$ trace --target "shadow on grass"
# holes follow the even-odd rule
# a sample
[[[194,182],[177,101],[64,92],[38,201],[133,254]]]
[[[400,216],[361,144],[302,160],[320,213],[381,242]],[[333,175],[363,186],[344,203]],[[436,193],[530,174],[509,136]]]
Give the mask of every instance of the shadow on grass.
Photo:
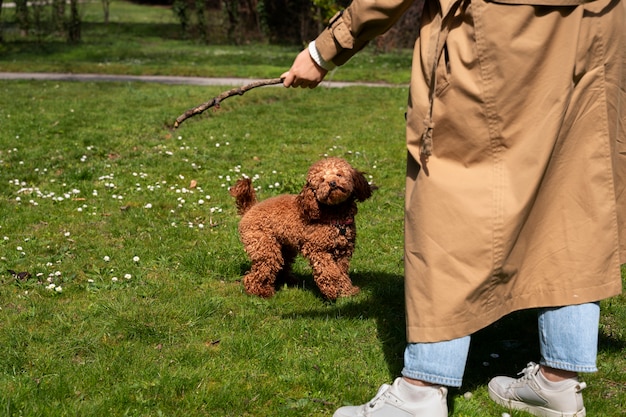
[[[40,39],[33,37],[25,38],[14,34],[15,30],[10,26],[4,29],[5,42],[0,44],[2,53],[1,61],[8,61],[19,58],[23,59],[28,57],[39,58],[49,56],[58,56],[67,60],[69,66],[74,58],[90,59],[76,52],[97,45],[109,48],[113,47],[117,53],[124,53],[126,49],[135,50],[135,54],[141,56],[136,50],[138,44],[147,39],[174,40],[181,40],[181,32],[178,25],[168,24],[112,23],[108,25],[93,23],[83,23],[83,41],[76,44],[72,44],[59,37],[52,37]],[[91,54],[99,55],[100,51],[90,51]],[[129,41],[121,42],[121,38]],[[106,51],[110,54],[110,49]]]
[[[158,23],[118,22],[111,22],[107,24],[95,22],[82,22],[81,27],[82,34],[85,38],[108,36],[120,36],[128,38],[160,38],[166,40],[179,40],[183,38],[183,34],[180,25],[175,23]],[[9,38],[24,39],[24,37],[18,34],[19,30],[17,23],[11,22],[4,22],[3,33]],[[31,36],[25,39],[33,39],[27,43],[38,44],[62,44],[72,46],[59,36],[57,41],[51,41],[51,37],[44,37],[38,40],[35,36]],[[18,39],[10,43],[21,43]],[[106,38],[101,38],[102,41],[106,41]]]
[[[538,310],[532,309],[512,313],[473,335],[462,387],[458,390],[452,390],[452,395],[467,391],[472,391],[481,386],[485,386],[492,377],[499,375],[515,376],[531,361],[538,362],[540,358],[537,319]],[[337,315],[346,318],[367,318],[376,320],[377,330],[391,378],[399,376],[403,365],[403,354],[406,342],[405,335],[405,318],[403,277],[399,275],[371,272],[361,272],[352,274],[353,283],[372,295],[366,299],[360,298],[352,302],[342,302],[340,306],[335,303]],[[626,341],[614,336],[605,336],[601,331],[599,338],[599,351],[622,352],[626,347]],[[321,311],[301,311],[300,316],[328,320],[328,309]],[[309,275],[296,275],[297,279],[306,283],[307,288],[323,299]]]
[[[104,35],[109,35],[113,34],[133,38],[141,38],[152,37],[171,40],[178,40],[182,39],[183,35],[180,24],[172,23],[143,23],[131,22],[127,23],[121,22],[111,22],[107,24],[92,22],[83,23],[85,32],[91,36],[99,34]]]

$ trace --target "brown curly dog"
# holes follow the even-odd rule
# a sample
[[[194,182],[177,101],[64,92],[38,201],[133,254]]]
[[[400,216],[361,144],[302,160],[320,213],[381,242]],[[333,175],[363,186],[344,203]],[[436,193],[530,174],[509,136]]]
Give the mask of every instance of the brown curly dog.
[[[344,159],[332,157],[317,162],[309,168],[305,188],[297,195],[281,195],[258,202],[250,179],[240,179],[230,190],[230,194],[235,197],[238,213],[242,216],[239,226],[241,240],[252,263],[251,269],[242,280],[247,293],[265,297],[274,296],[277,286],[283,282],[292,282],[291,266],[298,253],[302,254],[311,265],[315,282],[325,297],[334,300],[341,296],[350,296],[359,292],[359,288],[353,285],[348,273],[350,261],[355,247],[357,203],[369,199],[374,188],[369,184],[362,172],[356,170]]]

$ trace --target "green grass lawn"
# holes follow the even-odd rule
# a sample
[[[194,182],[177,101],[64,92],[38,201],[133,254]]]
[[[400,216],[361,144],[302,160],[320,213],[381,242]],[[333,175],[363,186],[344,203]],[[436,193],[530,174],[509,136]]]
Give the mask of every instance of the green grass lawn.
[[[348,386],[363,394],[398,367],[403,324],[401,258],[403,135],[403,89],[382,89],[376,94],[384,111],[358,114],[349,104],[363,102],[372,94],[366,89],[304,91],[268,88],[228,102],[221,111],[189,121],[176,133],[162,127],[189,106],[217,93],[217,89],[119,84],[0,82],[1,164],[0,237],[1,265],[0,384],[0,411],[9,415],[158,415],[325,415],[345,398]],[[330,304],[321,299],[310,278],[308,267],[301,261],[296,270],[304,281],[300,288],[286,289],[269,301],[243,295],[239,279],[248,264],[236,232],[237,218],[227,187],[244,173],[257,177],[261,197],[299,190],[309,164],[326,154],[343,156],[368,173],[381,188],[374,201],[362,204],[362,234],[354,264],[354,279],[365,289],[359,297]],[[302,126],[325,116],[324,102],[342,102],[344,127],[322,123],[313,130]],[[16,279],[8,271],[29,272],[29,278]]]
[[[382,382],[390,382],[401,371],[404,342],[403,256],[404,122],[406,87],[298,90],[266,86],[226,101],[221,108],[188,120],[176,132],[167,128],[182,112],[221,93],[225,87],[168,86],[137,83],[95,83],[0,81],[0,416],[330,416],[339,405],[368,401]],[[227,189],[243,174],[256,178],[260,198],[300,191],[309,164],[326,155],[345,157],[380,187],[371,199],[361,204],[357,222],[359,237],[351,268],[352,280],[363,289],[359,295],[332,303],[323,300],[312,281],[308,265],[299,258],[294,271],[301,282],[296,288],[282,288],[273,299],[264,300],[244,294],[239,280],[249,265],[237,234],[238,217]],[[0,71],[56,71],[223,76],[276,77],[289,66],[299,47],[252,46],[248,48],[197,45],[178,39],[170,11],[114,2],[110,27],[99,25],[99,4],[85,5],[86,37],[82,45],[14,39],[0,46]],[[501,416],[504,410],[489,401],[485,384],[494,374],[513,374],[538,357],[535,312],[527,311],[505,318],[474,336],[463,389],[452,391],[451,408],[455,417]],[[598,373],[583,376],[589,387],[584,392],[589,416],[626,417],[626,299],[624,295],[602,302]],[[407,51],[382,56],[367,51],[333,75],[337,78],[406,83],[409,61]]]

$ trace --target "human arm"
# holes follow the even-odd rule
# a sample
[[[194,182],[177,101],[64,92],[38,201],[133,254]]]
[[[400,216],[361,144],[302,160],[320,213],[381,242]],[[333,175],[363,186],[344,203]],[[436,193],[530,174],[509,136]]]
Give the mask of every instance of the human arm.
[[[342,65],[365,46],[368,42],[389,29],[411,5],[415,0],[353,0],[349,7],[333,17],[326,28],[313,43],[314,51],[310,47],[302,51],[296,58],[291,68],[281,76],[285,87],[305,87],[312,88],[316,86],[322,81],[328,70],[337,65]],[[320,55],[314,58],[316,52]]]

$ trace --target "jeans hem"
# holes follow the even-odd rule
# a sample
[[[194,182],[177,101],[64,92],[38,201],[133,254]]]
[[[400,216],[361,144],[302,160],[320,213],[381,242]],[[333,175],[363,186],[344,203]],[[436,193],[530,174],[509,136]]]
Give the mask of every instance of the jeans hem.
[[[540,362],[541,365],[561,370],[573,372],[590,373],[594,373],[598,371],[597,366],[595,365],[588,365],[574,364],[557,361],[542,359]]]
[[[462,383],[461,379],[443,377],[441,376],[428,374],[421,372],[416,372],[408,370],[406,368],[402,370],[402,376],[412,379],[423,381],[428,383],[452,387],[456,388],[461,387]]]

